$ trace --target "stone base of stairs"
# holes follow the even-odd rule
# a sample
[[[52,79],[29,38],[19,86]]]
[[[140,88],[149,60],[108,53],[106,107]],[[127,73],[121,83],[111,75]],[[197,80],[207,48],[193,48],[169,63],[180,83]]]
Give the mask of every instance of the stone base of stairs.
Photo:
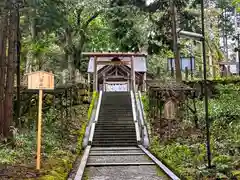
[[[157,173],[157,168],[154,162],[149,159],[146,155],[140,148],[136,147],[92,147],[89,156],[87,164],[87,169],[86,173],[88,174],[88,179],[91,180],[159,180],[168,179],[161,175],[159,177]]]

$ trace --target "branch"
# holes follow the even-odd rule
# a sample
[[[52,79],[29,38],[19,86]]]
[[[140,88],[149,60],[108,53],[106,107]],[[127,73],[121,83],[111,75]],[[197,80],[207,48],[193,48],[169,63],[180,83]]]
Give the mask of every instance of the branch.
[[[104,12],[105,11],[101,10],[96,12],[95,13],[95,14],[89,18],[86,22],[83,27],[83,30],[85,30],[93,20],[95,20],[98,16]]]
[[[92,15],[86,22],[83,27],[83,29],[86,29],[90,23],[98,17],[98,16],[106,11],[110,11],[118,9],[123,9],[132,8],[135,6],[131,6],[125,5],[127,6],[117,6],[109,8],[104,8],[100,10],[99,10]]]

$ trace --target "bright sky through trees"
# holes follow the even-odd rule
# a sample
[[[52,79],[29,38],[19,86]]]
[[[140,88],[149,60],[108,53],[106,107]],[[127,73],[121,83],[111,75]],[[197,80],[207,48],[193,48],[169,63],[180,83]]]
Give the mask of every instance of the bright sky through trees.
[[[153,0],[147,0],[146,3],[148,5],[152,3],[153,2],[155,1]]]

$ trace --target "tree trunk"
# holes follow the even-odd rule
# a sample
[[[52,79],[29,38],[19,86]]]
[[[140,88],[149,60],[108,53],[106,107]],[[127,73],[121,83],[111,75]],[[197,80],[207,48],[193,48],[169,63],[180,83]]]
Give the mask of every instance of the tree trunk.
[[[36,6],[34,3],[33,8],[31,13],[30,26],[31,27],[29,27],[31,31],[31,38],[33,43],[36,43],[38,38],[38,30],[36,26],[37,25],[36,20]],[[32,49],[30,53],[28,57],[27,55],[26,64],[25,73],[29,73],[35,70],[40,70],[38,66],[34,67],[32,66],[38,64],[37,61],[37,59],[35,55],[35,51],[34,53]],[[33,2],[35,2],[34,0]]]
[[[3,134],[4,116],[4,102],[5,96],[4,89],[5,91],[5,86],[6,78],[5,80],[6,66],[6,43],[7,37],[8,21],[8,17],[6,7],[5,9],[0,17],[0,27],[4,27],[0,29],[0,135]]]
[[[172,21],[172,30],[173,44],[174,48],[173,46],[174,54],[175,63],[176,75],[176,80],[177,82],[181,82],[182,80],[182,76],[180,64],[180,55],[178,43],[177,28],[176,20],[177,10],[173,0],[171,2]]]
[[[66,51],[67,55],[67,58],[68,66],[70,82],[73,83],[75,74],[75,71],[73,59],[73,48],[72,35],[72,31],[70,27],[65,30],[66,43],[67,53]]]
[[[5,107],[4,105],[5,111],[5,119],[3,128],[3,134],[6,138],[10,136],[10,126],[12,125],[13,119],[13,100],[14,80],[14,75],[16,67],[16,57],[17,37],[17,15],[16,2],[17,1],[13,0],[11,1],[10,14],[10,18],[8,42],[8,56],[7,61],[8,59],[7,66],[6,86],[5,95]]]

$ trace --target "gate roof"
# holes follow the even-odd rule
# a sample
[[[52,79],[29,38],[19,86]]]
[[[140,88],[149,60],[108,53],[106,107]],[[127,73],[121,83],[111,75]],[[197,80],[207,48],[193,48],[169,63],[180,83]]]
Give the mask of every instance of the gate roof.
[[[145,72],[147,71],[146,58],[147,55],[142,53],[113,53],[115,52],[107,53],[94,53],[89,52],[91,53],[83,53],[83,55],[88,56],[90,57],[88,65],[88,71],[89,73],[93,73],[94,71],[94,57],[97,57],[97,61],[110,61],[115,58],[117,58],[121,60],[122,61],[131,61],[131,58],[133,58],[134,68],[135,72]],[[107,65],[98,65],[97,68],[98,71]],[[130,68],[131,68],[131,65],[126,65]]]

